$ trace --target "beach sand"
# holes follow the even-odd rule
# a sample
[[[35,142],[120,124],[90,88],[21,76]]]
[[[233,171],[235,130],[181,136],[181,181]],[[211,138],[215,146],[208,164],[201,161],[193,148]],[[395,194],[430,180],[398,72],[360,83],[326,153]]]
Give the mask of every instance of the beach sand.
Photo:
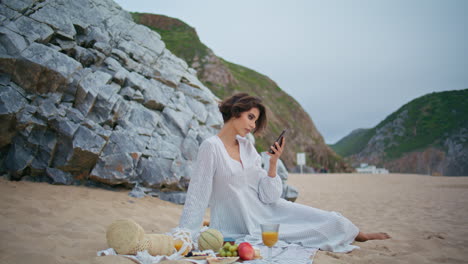
[[[387,232],[393,237],[389,240],[354,243],[362,248],[346,254],[319,251],[314,258],[314,264],[349,263],[468,263],[468,177],[438,177],[404,174],[373,175],[355,174],[311,174],[305,175],[291,174],[287,183],[299,189],[299,197],[296,202],[327,210],[339,212],[350,219],[364,232],[382,231]],[[153,197],[133,198],[128,196],[128,191],[111,191],[80,186],[62,186],[28,182],[11,182],[1,178],[0,186],[0,264],[37,263],[89,263],[96,255],[96,251],[108,248],[105,236],[107,226],[115,220],[123,218],[131,218],[140,224],[147,233],[165,233],[177,225],[183,207]]]

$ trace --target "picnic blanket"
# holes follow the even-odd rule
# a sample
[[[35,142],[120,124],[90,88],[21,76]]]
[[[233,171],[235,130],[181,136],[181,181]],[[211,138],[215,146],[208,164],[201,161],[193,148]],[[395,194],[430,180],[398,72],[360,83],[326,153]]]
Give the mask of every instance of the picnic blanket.
[[[304,247],[297,244],[293,244],[282,241],[278,241],[273,248],[272,253],[275,264],[312,264],[317,249],[315,248]],[[140,264],[155,264],[165,260],[183,260],[198,264],[207,264],[207,260],[196,260],[184,258],[178,254],[174,254],[170,256],[152,256],[147,251],[139,252],[136,255],[121,255],[131,259]],[[259,248],[263,257],[266,258],[268,253],[268,247],[264,246],[261,239],[251,236],[247,236],[236,240],[236,243],[248,242],[254,246]],[[97,252],[97,256],[114,255],[118,254],[111,248]],[[254,264],[260,264],[264,260],[252,260],[248,261],[243,261],[243,263]],[[213,251],[209,252],[214,255]]]

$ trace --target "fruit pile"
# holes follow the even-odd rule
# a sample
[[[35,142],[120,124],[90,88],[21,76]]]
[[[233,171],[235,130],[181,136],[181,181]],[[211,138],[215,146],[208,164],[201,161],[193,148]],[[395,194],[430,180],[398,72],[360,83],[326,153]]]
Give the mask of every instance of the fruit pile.
[[[239,244],[232,244],[228,242],[227,241],[219,251],[219,255],[222,257],[234,257],[238,256],[243,260],[251,260],[255,258],[259,258],[260,257],[259,250],[255,250],[250,243],[246,242],[244,242],[238,245]]]
[[[228,242],[227,241],[219,251],[219,255],[222,257],[234,257],[238,256],[238,251],[237,253],[238,247],[240,245],[236,244],[232,245],[232,244]]]

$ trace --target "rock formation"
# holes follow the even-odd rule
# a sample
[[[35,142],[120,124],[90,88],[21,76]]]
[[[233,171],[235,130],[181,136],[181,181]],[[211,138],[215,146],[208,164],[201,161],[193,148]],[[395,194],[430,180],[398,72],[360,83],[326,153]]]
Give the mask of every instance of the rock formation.
[[[154,190],[161,198],[180,202],[188,185],[191,165],[197,154],[199,144],[206,138],[216,133],[223,123],[217,107],[218,98],[198,80],[195,71],[168,50],[158,34],[144,26],[135,24],[129,14],[111,0],[77,0],[73,1],[53,0],[4,0],[0,5],[0,172],[7,173],[11,179],[18,180],[25,176],[30,180],[42,180],[62,184],[86,184],[108,186],[136,187],[135,193],[146,188]]]

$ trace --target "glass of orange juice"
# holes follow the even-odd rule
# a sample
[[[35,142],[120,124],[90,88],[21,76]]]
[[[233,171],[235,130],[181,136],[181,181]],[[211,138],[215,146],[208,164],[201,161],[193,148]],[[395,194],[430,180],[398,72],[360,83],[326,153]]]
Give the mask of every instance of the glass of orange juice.
[[[278,240],[279,232],[279,228],[280,224],[261,224],[262,238],[263,243],[268,247],[268,254],[267,263],[271,263],[272,252],[272,248],[276,243]]]
[[[183,245],[183,241],[179,239],[177,240],[175,240],[174,245],[175,249],[178,251],[180,250]]]

